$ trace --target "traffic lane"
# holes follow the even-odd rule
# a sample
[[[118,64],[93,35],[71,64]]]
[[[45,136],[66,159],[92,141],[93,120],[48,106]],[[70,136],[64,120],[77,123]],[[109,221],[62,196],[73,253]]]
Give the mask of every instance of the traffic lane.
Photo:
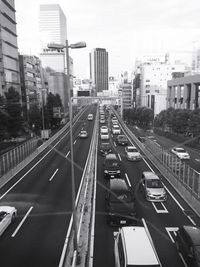
[[[108,226],[106,220],[106,215],[105,198],[107,185],[108,181],[104,179],[103,172],[103,165],[104,157],[99,155],[98,154],[97,167],[97,175],[96,200],[95,223],[95,227],[94,250],[94,257],[93,266],[96,267],[100,267],[105,266],[114,267],[114,238],[113,233],[118,228]]]
[[[177,227],[183,224],[191,224],[191,223],[177,204],[171,196],[169,196],[167,201],[162,205],[159,203],[152,203],[145,200],[144,196],[139,188],[139,183],[141,176],[142,168],[142,162],[129,162],[122,156],[123,161],[122,163],[124,168],[125,169],[133,191],[135,195],[136,199],[136,208],[138,223],[140,223],[141,218],[145,218],[147,222],[148,226],[150,226],[150,232],[156,248],[158,254],[163,266],[170,266],[170,264],[174,266],[183,266],[183,262],[181,260],[172,240],[171,236],[175,235],[176,230],[177,232]],[[123,154],[123,148],[118,146],[118,151],[121,155]],[[166,255],[172,255],[169,257]]]
[[[70,172],[70,168],[66,169],[66,161],[63,165],[64,174],[60,176],[60,167],[59,169],[59,173],[55,175],[59,175],[59,180],[56,176],[53,180],[53,185],[49,183],[49,179],[42,179],[46,181],[41,186],[41,180],[36,189],[31,187],[35,192],[30,194],[24,194],[20,192],[19,193],[21,207],[22,205],[25,213],[25,206],[31,205],[34,207],[31,213],[35,216],[38,216],[38,220],[41,219],[41,224],[43,219],[43,215],[48,214],[48,215],[55,214],[65,214],[67,210],[70,213],[69,218],[71,214],[71,200],[70,196],[71,190],[71,177]],[[23,232],[22,237],[18,244],[21,247],[24,243],[26,239],[29,240],[31,229],[26,229],[26,222],[22,228]],[[61,227],[57,221],[57,216],[53,217],[53,219],[56,222],[50,224],[55,228],[50,231],[52,236],[57,230],[57,227]],[[40,246],[40,240],[36,240],[34,246],[38,248],[37,255],[42,249],[43,251],[43,257],[47,252],[44,245],[44,251]],[[56,238],[62,245],[64,241],[65,235],[63,234],[61,239]],[[65,221],[65,226],[63,230],[67,230],[68,221]],[[46,246],[48,247],[49,238],[47,235]],[[44,221],[44,225],[49,225],[49,219],[48,221]],[[39,260],[35,266],[39,266],[41,259],[40,257]],[[38,229],[38,237],[43,236]],[[36,229],[34,223],[32,223],[32,229]],[[7,251],[5,242],[3,251]],[[82,158],[86,158],[87,152],[85,149],[86,153]],[[50,192],[54,197],[49,198]],[[7,264],[5,261],[4,266],[11,266]],[[10,199],[5,199],[3,200],[10,202]],[[16,257],[19,257],[14,253],[12,254]],[[34,174],[37,178],[38,173]],[[39,194],[38,195],[38,190],[41,190]],[[70,179],[66,180],[66,177],[70,178]],[[13,251],[15,251],[15,247],[13,247]],[[29,266],[26,261],[26,266]],[[11,196],[8,194],[8,198]],[[10,248],[10,243],[8,245]],[[27,219],[30,221],[30,218]],[[32,197],[30,200],[30,196]],[[66,186],[63,185],[66,184]],[[29,243],[29,241],[26,242]]]

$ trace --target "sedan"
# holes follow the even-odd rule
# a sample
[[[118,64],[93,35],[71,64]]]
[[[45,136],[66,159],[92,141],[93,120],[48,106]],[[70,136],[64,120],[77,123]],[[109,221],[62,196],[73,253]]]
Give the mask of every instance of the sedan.
[[[100,136],[101,140],[109,140],[109,134],[107,133],[101,133]]]
[[[200,227],[190,226],[181,226],[177,232],[176,236],[175,237],[175,242],[177,250],[180,252],[189,265],[189,266],[194,267],[200,267]]]
[[[10,224],[15,218],[17,214],[17,211],[15,207],[5,206],[0,206],[0,235],[4,234],[3,233]]]
[[[185,149],[181,148],[173,148],[171,151],[172,153],[176,155],[179,159],[183,160],[186,159],[190,159],[190,155],[189,154]]]
[[[99,150],[101,154],[105,156],[105,155],[109,154],[112,150],[111,145],[108,143],[103,143],[105,142],[101,143]]]
[[[118,135],[116,139],[116,143],[119,145],[124,145],[124,146],[128,145],[128,140],[126,136],[124,135]]]
[[[129,146],[125,147],[126,156],[127,160],[134,161],[139,160],[141,159],[141,155],[139,151],[138,151],[136,147],[132,146]]]
[[[106,126],[101,126],[100,131],[100,133],[106,133],[107,135],[108,131],[108,127]]]
[[[80,134],[79,132],[79,137],[83,139],[88,137],[88,134],[86,130],[81,130]]]

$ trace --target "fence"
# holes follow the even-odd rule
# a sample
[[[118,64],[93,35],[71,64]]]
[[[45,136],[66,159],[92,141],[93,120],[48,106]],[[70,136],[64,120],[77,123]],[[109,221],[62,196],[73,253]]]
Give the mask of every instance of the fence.
[[[1,177],[9,171],[15,167],[21,162],[28,156],[36,150],[37,146],[38,138],[33,138],[28,141],[0,156],[0,177]]]

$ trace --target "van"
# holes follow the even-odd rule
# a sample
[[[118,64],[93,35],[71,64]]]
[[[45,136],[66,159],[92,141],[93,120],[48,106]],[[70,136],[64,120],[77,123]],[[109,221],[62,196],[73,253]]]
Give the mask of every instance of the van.
[[[88,114],[88,121],[92,121],[93,119],[93,114]]]
[[[109,190],[107,191],[105,201],[106,201],[107,219],[108,224],[113,225],[133,225],[136,221],[135,199],[132,192],[131,191],[125,180],[121,178],[114,178],[109,181]]]
[[[116,154],[112,153],[111,153],[107,155],[106,156],[103,164],[104,170],[104,178],[114,178],[116,174],[120,174],[121,173],[120,164],[119,160]]]
[[[139,226],[126,226],[121,228],[119,228],[119,232],[114,232],[114,247],[115,267],[136,267],[140,266],[147,267],[160,267],[162,266],[159,259],[152,240],[149,232],[147,227]]]

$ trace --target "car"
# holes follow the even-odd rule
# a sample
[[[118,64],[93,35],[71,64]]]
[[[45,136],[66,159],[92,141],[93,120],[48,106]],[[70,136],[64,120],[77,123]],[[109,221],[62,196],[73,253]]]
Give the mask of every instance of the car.
[[[100,133],[100,139],[103,140],[109,140],[109,133]]]
[[[136,161],[141,159],[142,158],[140,153],[135,146],[129,146],[125,147],[126,156],[127,160],[132,161]]]
[[[112,118],[111,120],[112,124],[118,124],[118,121],[116,117],[115,116],[113,117]]]
[[[82,138],[83,139],[88,137],[88,134],[86,130],[81,130],[81,132],[79,134],[79,138]]]
[[[177,249],[182,255],[186,261],[189,266],[194,267],[200,267],[200,227],[187,225],[184,225],[179,227],[178,231],[176,231],[175,240],[175,244]]]
[[[107,223],[110,225],[118,225],[116,226],[125,225],[130,225],[136,222],[136,218],[135,199],[133,193],[127,183],[125,179],[120,179],[115,177],[114,179],[110,179],[109,182],[109,189],[106,193],[105,201],[106,203],[107,217]]]
[[[171,152],[175,155],[180,159],[182,160],[186,160],[190,159],[190,156],[188,152],[183,148],[178,147],[176,148],[171,149]]]
[[[104,118],[100,118],[100,123],[103,124],[105,123],[105,119]]]
[[[138,266],[145,267],[160,267],[162,266],[159,259],[154,245],[152,239],[146,226],[124,226],[119,228],[117,232],[114,232],[114,251],[115,267],[140,267]]]
[[[100,146],[99,150],[101,154],[105,156],[105,155],[109,154],[112,150],[110,143],[106,143],[104,142],[100,144]]]
[[[100,131],[100,133],[106,133],[107,135],[108,131],[108,127],[106,126],[101,126]]]
[[[88,121],[92,121],[93,119],[93,114],[88,114]]]
[[[121,169],[120,162],[118,156],[114,153],[109,153],[111,154],[107,154],[104,161],[103,165],[104,171],[104,178],[108,179],[110,178],[114,178],[117,176],[115,175],[120,175],[121,173]]]
[[[138,140],[143,143],[145,143],[146,138],[142,136],[138,136]]]
[[[3,233],[7,228],[14,220],[17,214],[17,211],[15,207],[7,206],[0,206],[0,235],[4,234]]]
[[[156,138],[153,136],[147,136],[147,137],[146,141],[147,139],[152,141],[154,142],[157,142]]]
[[[120,134],[121,133],[121,129],[120,129],[119,125],[113,125],[112,128],[112,133],[115,134]]]
[[[142,179],[141,177],[140,185],[143,190],[145,197],[147,201],[158,202],[166,201],[167,197],[166,191],[162,182],[160,178],[154,173],[150,171],[144,171],[142,174]]]
[[[128,138],[124,135],[118,135],[116,139],[116,143],[119,145],[125,145],[123,146],[128,145]]]

